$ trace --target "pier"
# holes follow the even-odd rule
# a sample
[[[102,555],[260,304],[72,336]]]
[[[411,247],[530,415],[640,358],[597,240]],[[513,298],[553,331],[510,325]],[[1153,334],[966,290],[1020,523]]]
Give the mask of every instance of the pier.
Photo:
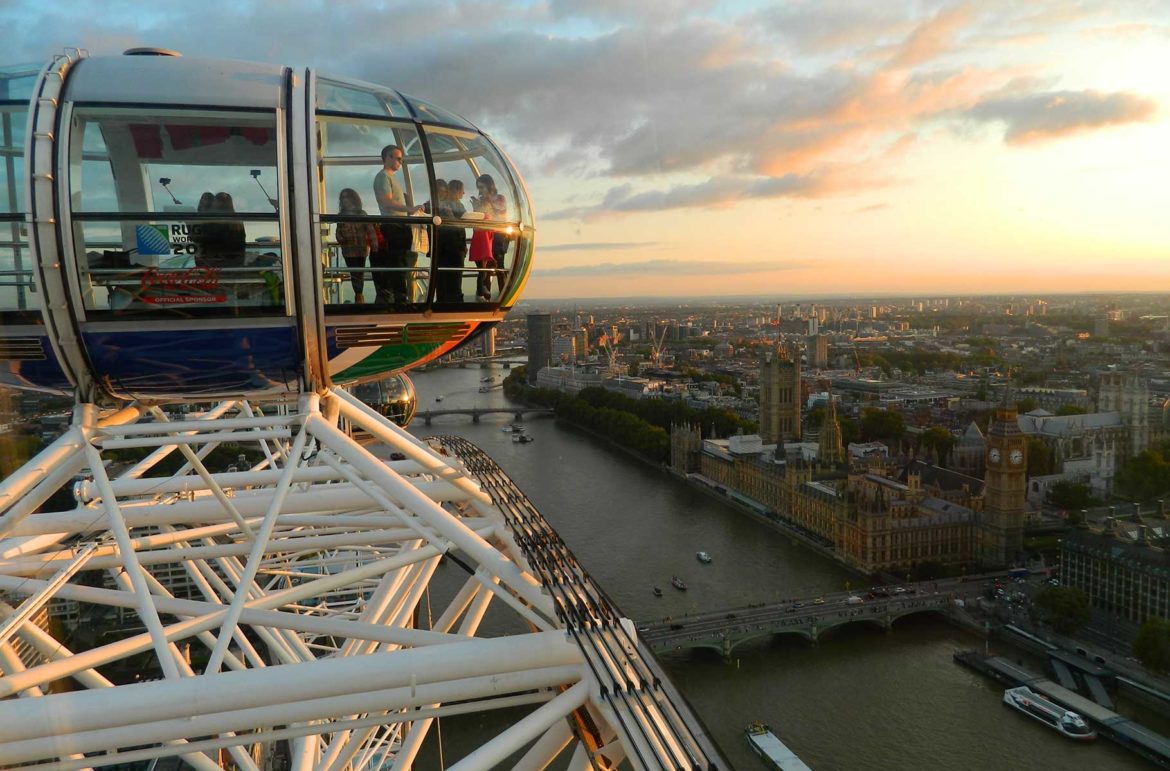
[[[954,654],[954,660],[958,663],[988,676],[1010,687],[1025,686],[1053,701],[1079,714],[1095,728],[1100,735],[1134,752],[1164,768],[1170,768],[1170,740],[1099,704],[1001,657],[987,656],[975,651],[965,651]]]

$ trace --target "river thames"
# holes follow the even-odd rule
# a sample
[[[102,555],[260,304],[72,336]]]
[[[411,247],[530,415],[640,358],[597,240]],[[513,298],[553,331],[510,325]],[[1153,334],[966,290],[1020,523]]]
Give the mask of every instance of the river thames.
[[[738,647],[730,663],[707,651],[661,654],[660,660],[737,770],[763,768],[742,737],[743,726],[754,719],[766,722],[812,769],[896,769],[910,771],[1009,769],[1145,769],[1151,765],[1104,740],[1082,746],[1001,705],[1002,687],[951,662],[954,651],[982,647],[983,641],[929,615],[899,620],[889,634],[862,624],[828,634],[815,647],[797,636],[779,636]],[[637,621],[842,590],[855,578],[840,568],[723,503],[585,433],[550,418],[532,418],[523,423],[535,442],[517,445],[501,429],[513,421],[510,415],[487,416],[476,425],[466,415],[437,418],[429,428],[418,418],[410,429],[418,435],[457,434],[479,445],[515,480],[624,614]],[[421,409],[510,406],[499,387],[480,394],[480,378],[492,375],[497,385],[509,372],[496,364],[491,370],[448,368],[413,374]],[[674,591],[668,582],[675,573],[689,584],[689,592]],[[697,550],[709,551],[714,562],[703,566],[694,557]],[[654,585],[663,587],[664,597],[653,597]]]

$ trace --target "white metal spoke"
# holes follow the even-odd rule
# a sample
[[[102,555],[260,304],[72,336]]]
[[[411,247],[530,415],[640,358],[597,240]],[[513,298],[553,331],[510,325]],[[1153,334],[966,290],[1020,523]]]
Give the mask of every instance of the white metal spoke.
[[[442,717],[521,706],[520,717],[455,767],[484,768],[524,749],[523,768],[543,768],[558,757],[608,768],[625,756],[635,768],[671,768],[696,756],[674,709],[662,708],[663,693],[630,692],[619,700],[608,690],[618,681],[650,683],[646,663],[608,615],[581,622],[579,614],[600,612],[601,595],[584,596],[580,568],[531,558],[534,512],[516,508],[517,492],[498,489],[448,445],[442,454],[344,393],[331,391],[290,402],[225,401],[201,413],[175,415],[162,406],[130,407],[99,420],[94,405],[79,405],[70,431],[28,467],[0,485],[0,591],[12,604],[0,602],[0,740],[5,761],[59,771],[178,756],[202,771],[216,768],[219,755],[250,771],[268,767],[272,747],[281,746],[295,768],[335,771],[414,766],[424,740]],[[121,630],[66,646],[39,625],[46,612]],[[87,466],[91,477],[76,484],[79,507],[69,511],[34,512],[59,485]],[[432,592],[443,556],[469,573],[461,583]],[[510,631],[477,638],[488,607],[496,598]],[[126,685],[153,651],[151,681]],[[373,441],[361,446],[338,427],[340,417]],[[48,686],[68,677],[85,690],[55,694]],[[106,465],[115,451],[132,460]],[[222,459],[230,442],[232,468]],[[584,726],[597,735],[573,737]]]

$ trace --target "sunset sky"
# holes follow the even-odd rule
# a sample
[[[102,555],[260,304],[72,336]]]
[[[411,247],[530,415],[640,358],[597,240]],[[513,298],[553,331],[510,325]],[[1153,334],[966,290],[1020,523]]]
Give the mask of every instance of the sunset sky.
[[[1170,291],[1170,1],[1144,0],[762,2],[583,0],[434,2],[134,2],[82,0],[66,3],[0,0],[0,23],[9,31],[3,59],[10,63],[42,60],[68,45],[107,55],[141,44],[172,48],[192,56],[218,56],[300,65],[389,85],[458,111],[499,139],[525,174],[538,212],[538,259],[526,297],[583,297],[1017,292],[1023,294],[1100,290]]]

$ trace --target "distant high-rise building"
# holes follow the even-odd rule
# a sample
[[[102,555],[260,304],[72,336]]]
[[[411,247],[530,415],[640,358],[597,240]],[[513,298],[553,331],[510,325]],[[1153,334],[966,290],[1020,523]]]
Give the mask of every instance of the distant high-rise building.
[[[481,335],[481,347],[483,355],[488,357],[492,357],[496,355],[496,344],[497,328],[493,326],[487,330],[487,332]]]
[[[808,349],[807,348],[808,362],[810,367],[823,369],[828,367],[829,335],[817,334],[809,337],[807,341]]]
[[[808,335],[815,335],[819,334],[820,318],[814,315],[807,320]]]
[[[579,329],[572,334],[575,341],[575,345],[576,355],[578,359],[588,356],[589,352],[588,332],[584,329]]]
[[[527,315],[528,347],[527,380],[529,385],[535,384],[537,376],[541,368],[550,366],[552,355],[552,333],[551,316],[547,313],[533,313]]]
[[[799,351],[789,357],[786,347],[782,346],[772,353],[767,355],[761,367],[760,380],[760,400],[759,433],[764,443],[781,443],[785,441],[801,441],[801,393]]]
[[[557,336],[552,341],[551,355],[555,363],[571,363],[576,360],[575,339],[570,336]]]

